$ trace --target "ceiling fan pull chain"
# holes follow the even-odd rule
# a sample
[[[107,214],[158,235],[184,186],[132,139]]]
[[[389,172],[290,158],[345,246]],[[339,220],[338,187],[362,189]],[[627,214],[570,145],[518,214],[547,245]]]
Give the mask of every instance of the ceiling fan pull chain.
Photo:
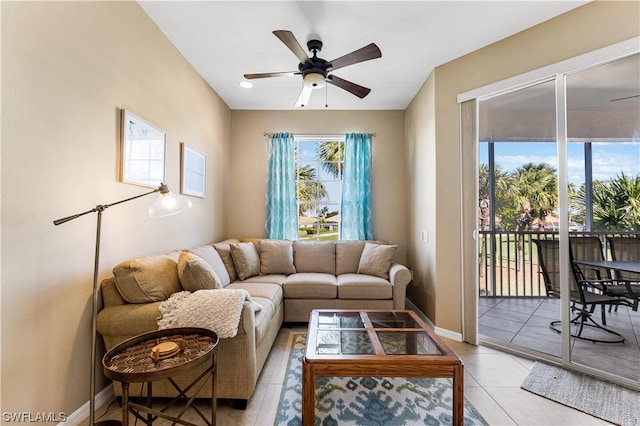
[[[328,108],[328,87],[329,86],[325,85],[325,107]]]

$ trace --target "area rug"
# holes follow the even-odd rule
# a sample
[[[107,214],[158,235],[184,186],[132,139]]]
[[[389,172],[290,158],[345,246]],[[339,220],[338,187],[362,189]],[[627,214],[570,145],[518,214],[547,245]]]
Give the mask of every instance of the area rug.
[[[569,371],[559,367],[539,362],[536,362],[528,376],[522,384],[521,388],[533,393],[607,421],[613,423],[625,426],[640,426],[640,392],[619,385],[582,374]]]
[[[316,379],[315,386],[316,401],[315,412],[315,425],[356,425],[360,426],[377,425],[385,426],[396,425],[452,425],[452,379],[377,377],[372,378],[354,377],[321,377]],[[301,425],[301,416],[302,360],[304,353],[306,334],[292,333],[292,341],[286,373],[274,425]],[[464,425],[484,425],[488,424],[471,404],[465,398],[464,405]]]

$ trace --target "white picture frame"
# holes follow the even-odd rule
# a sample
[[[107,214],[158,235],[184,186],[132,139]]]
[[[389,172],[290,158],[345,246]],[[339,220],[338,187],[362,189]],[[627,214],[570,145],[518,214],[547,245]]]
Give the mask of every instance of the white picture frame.
[[[206,176],[206,155],[183,142],[181,144],[181,194],[202,198],[205,198]]]
[[[152,124],[127,110],[123,108],[122,113],[121,126],[120,181],[126,183],[155,188],[159,187],[165,180],[166,133]]]

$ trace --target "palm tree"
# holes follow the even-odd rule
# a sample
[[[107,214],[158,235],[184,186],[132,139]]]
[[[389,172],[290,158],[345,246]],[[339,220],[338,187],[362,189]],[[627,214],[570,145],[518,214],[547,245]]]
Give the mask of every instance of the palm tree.
[[[535,164],[531,163],[527,163],[515,170],[511,177],[508,191],[511,199],[515,201],[515,206],[519,211],[516,223],[517,231],[530,230],[534,218],[539,217],[539,222],[540,230],[544,230],[545,222],[544,218],[548,215],[556,208],[558,200],[556,170],[548,164],[544,163]]]
[[[344,159],[344,144],[340,141],[323,141],[318,144],[316,154],[317,158],[321,161],[321,167],[328,173],[337,179],[341,179],[342,173],[342,162]]]
[[[499,164],[494,164],[494,200],[489,200],[490,206],[491,214],[500,218],[502,222],[509,214],[508,210],[511,210],[511,204],[508,199],[509,175],[505,172]],[[479,185],[480,199],[482,199],[482,193],[489,193],[489,169],[487,164],[481,164],[479,168]]]
[[[585,213],[584,204],[580,204],[580,199],[579,197],[580,191],[584,192],[584,183],[580,189],[576,189],[575,184],[569,182],[568,187],[568,200],[569,220],[581,223],[585,223]]]
[[[308,165],[297,168],[296,175],[297,176],[296,185],[297,199],[299,203],[299,215],[302,215],[313,207],[311,204],[305,204],[305,202],[312,202],[324,199],[329,195],[326,189],[322,184],[318,182],[316,169]]]
[[[632,177],[623,173],[606,181],[594,181],[592,194],[593,214],[593,220],[594,230],[640,230],[640,175]],[[578,201],[582,206],[586,205],[585,187],[583,186],[578,192],[576,197]]]

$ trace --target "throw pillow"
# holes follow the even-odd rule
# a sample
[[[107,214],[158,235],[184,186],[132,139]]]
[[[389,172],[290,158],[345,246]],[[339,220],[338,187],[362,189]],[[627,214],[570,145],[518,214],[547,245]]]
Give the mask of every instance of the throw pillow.
[[[220,256],[224,264],[230,278],[231,283],[237,279],[237,275],[231,254],[230,244],[240,242],[236,239],[231,239],[212,244]]]
[[[261,275],[280,274],[290,275],[296,272],[293,262],[293,255],[292,242],[288,240],[266,240],[259,240],[260,273]]]
[[[260,271],[260,259],[255,246],[252,242],[244,242],[240,243],[234,243],[230,244],[231,253],[238,279],[243,280],[253,276],[259,275]]]
[[[222,282],[211,265],[206,261],[197,255],[183,250],[179,256],[177,269],[179,278],[183,289],[192,292],[204,289],[219,289],[223,288]]]
[[[174,293],[179,292],[181,288],[177,272],[177,264],[178,256],[173,253],[168,253],[157,255],[139,257],[122,262],[113,268],[113,272],[116,286],[123,299],[130,303],[145,303],[161,301],[166,299]]]
[[[221,282],[223,287],[226,287],[231,281],[228,271],[218,251],[211,245],[206,245],[200,247],[188,249],[187,251],[196,255],[209,264],[213,269]]]
[[[398,245],[386,245],[370,243],[366,243],[361,256],[358,268],[357,273],[371,275],[386,279],[389,279],[389,271],[394,253]]]
[[[367,242],[371,243],[384,245],[389,243],[383,240],[339,240],[335,242],[336,260],[336,275],[356,273],[358,268],[360,259],[364,248]]]

